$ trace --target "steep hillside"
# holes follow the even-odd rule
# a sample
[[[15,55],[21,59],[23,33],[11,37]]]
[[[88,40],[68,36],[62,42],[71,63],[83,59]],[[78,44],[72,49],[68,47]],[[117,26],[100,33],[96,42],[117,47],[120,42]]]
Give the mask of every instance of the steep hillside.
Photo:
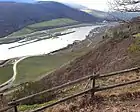
[[[103,11],[95,10],[93,6],[93,9],[90,9],[84,6],[79,4],[69,3],[64,3],[67,5],[78,10],[80,10],[84,12],[88,13],[96,17],[104,19],[107,19],[108,15],[108,13]]]
[[[42,79],[42,82],[47,83],[45,84],[46,86],[49,82],[49,85],[54,86],[64,83],[71,80],[78,79],[78,78],[92,74],[93,72],[100,73],[104,73],[111,72],[124,69],[133,67],[138,66],[140,65],[139,60],[140,62],[139,53],[140,55],[139,44],[139,40],[140,24],[134,22],[133,24],[133,22],[129,24],[123,24],[116,28],[112,29],[106,33],[106,35],[102,37],[105,39],[105,40],[88,53],[75,60],[69,64],[59,69],[48,75]]]
[[[100,21],[100,19],[86,13],[69,7],[63,4],[55,2],[45,2],[31,3],[33,4],[27,3],[23,3],[5,2],[0,2],[0,23],[0,37],[7,35],[22,28],[27,25],[39,22],[55,19],[60,18],[67,18],[81,22],[95,22]]]

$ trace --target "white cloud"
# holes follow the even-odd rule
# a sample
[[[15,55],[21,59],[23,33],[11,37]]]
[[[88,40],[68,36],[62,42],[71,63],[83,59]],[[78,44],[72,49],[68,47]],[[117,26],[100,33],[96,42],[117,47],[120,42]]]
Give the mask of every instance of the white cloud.
[[[107,4],[107,0],[54,0],[54,1],[63,2],[67,2],[79,4],[83,5],[89,8],[101,10],[105,10],[105,12],[108,8]],[[53,0],[41,0],[42,1],[51,1]],[[37,0],[37,1],[41,1],[39,0]]]

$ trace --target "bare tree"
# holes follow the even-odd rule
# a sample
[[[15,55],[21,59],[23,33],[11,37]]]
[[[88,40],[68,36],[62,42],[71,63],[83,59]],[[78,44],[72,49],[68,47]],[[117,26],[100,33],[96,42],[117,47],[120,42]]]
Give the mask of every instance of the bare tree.
[[[109,2],[108,2],[111,9],[116,10],[114,11],[128,12],[140,12],[140,0],[111,0],[113,1],[109,0]]]

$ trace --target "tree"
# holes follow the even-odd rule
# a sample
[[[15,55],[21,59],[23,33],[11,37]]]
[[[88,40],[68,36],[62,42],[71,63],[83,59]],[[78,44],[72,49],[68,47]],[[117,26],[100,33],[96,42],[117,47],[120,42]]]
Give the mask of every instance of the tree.
[[[140,0],[112,0],[114,1],[109,1],[109,4],[110,8],[116,11],[127,12],[140,12]]]

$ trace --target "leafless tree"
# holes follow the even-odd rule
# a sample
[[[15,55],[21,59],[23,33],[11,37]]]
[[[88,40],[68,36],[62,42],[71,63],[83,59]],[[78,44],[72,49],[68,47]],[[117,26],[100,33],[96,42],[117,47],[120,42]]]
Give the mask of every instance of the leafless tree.
[[[109,0],[109,2],[108,2],[111,9],[116,11],[127,12],[140,12],[140,0]]]

